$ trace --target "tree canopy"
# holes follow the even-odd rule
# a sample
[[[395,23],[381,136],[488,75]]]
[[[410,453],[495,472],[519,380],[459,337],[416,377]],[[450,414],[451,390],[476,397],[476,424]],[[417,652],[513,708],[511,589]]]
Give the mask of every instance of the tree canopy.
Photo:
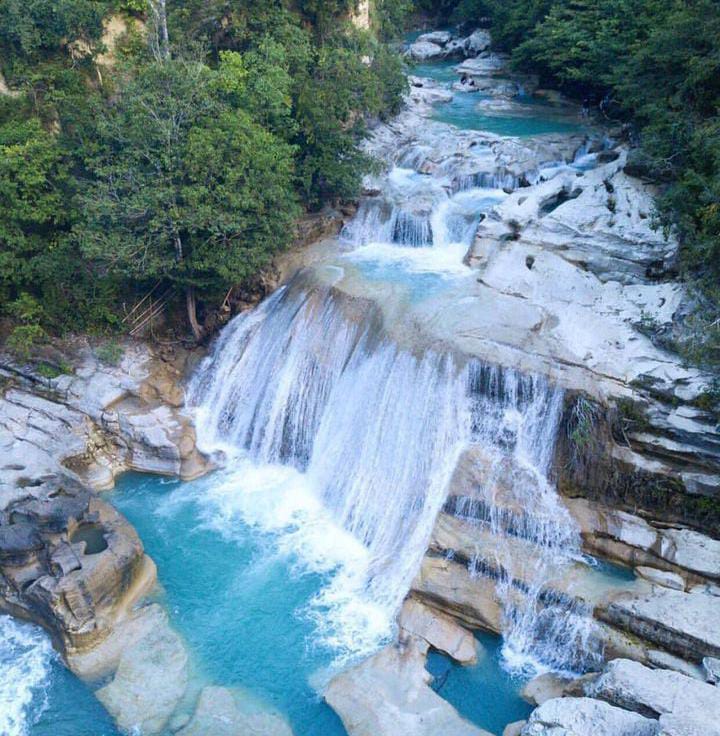
[[[228,288],[251,279],[292,241],[295,222],[301,212],[355,196],[372,162],[358,147],[368,118],[388,115],[398,109],[405,84],[401,60],[367,34],[353,29],[347,21],[354,2],[288,4],[282,1],[166,0],[161,26],[168,29],[169,46],[158,33],[158,14],[142,0],[119,3],[129,31],[114,44],[112,65],[104,59],[103,24],[119,5],[95,0],[6,0],[0,4],[0,71],[12,94],[0,94],[0,315],[27,335],[71,329],[113,329],[121,303],[131,302],[159,282],[187,301],[189,321],[197,337],[196,300],[217,306]]]

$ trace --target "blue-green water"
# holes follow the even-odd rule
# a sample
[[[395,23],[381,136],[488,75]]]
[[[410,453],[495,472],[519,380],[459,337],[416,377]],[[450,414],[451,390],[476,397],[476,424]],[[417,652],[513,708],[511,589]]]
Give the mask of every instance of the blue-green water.
[[[203,682],[244,688],[285,716],[297,736],[344,736],[346,732],[338,716],[319,698],[314,685],[323,685],[337,655],[318,635],[318,610],[308,606],[327,580],[327,573],[312,572],[278,531],[267,532],[208,500],[208,491],[217,485],[213,476],[189,484],[130,472],[121,478],[109,499],[135,527],[156,564],[162,589],[158,599],[167,609],[173,626],[183,637],[190,653],[193,675]],[[26,712],[26,729],[10,732],[29,736],[119,736],[119,732],[88,688],[64,668],[37,627],[19,625],[36,651],[23,671],[37,670]],[[498,734],[507,722],[520,718],[528,710],[517,694],[518,685],[501,669],[498,657],[500,638],[487,634],[478,634],[484,654],[477,666],[462,669],[437,653],[431,653],[427,668],[444,679],[441,692],[465,717]]]
[[[581,131],[581,126],[577,123],[554,118],[549,111],[537,104],[537,114],[522,116],[507,116],[484,113],[478,109],[478,103],[483,99],[490,99],[481,93],[455,92],[452,101],[445,103],[439,103],[434,110],[433,119],[463,129],[485,131],[499,135],[523,137],[554,133],[571,133]]]
[[[410,72],[414,75],[421,77],[428,78],[440,83],[452,83],[458,81],[460,78],[455,69],[459,62],[454,61],[445,61],[417,63],[410,67]]]
[[[37,626],[2,615],[0,619],[0,735],[5,736],[119,736],[113,722],[89,689],[64,667],[59,656],[52,648],[49,637]]]
[[[455,126],[461,129],[484,131],[504,136],[523,137],[554,133],[571,133],[581,131],[581,123],[563,118],[562,111],[527,95],[517,96],[516,101],[534,108],[531,114],[515,115],[488,114],[477,108],[479,102],[491,98],[478,92],[469,92],[455,91],[451,102],[437,103],[434,108],[432,119]],[[432,79],[449,87],[460,78],[455,69],[459,61],[441,61],[414,64],[411,68],[411,74]]]
[[[238,518],[212,520],[203,493],[211,478],[185,484],[137,474],[127,474],[120,480],[110,498],[137,530],[147,551],[156,564],[171,622],[188,644],[195,666],[208,681],[225,686],[242,686],[285,714],[297,736],[341,736],[346,733],[338,717],[312,689],[309,680],[332,662],[332,652],[313,642],[313,623],[302,609],[321,587],[322,576],[302,571],[293,554],[278,554],[275,536],[251,527]]]
[[[501,642],[499,637],[483,632],[477,632],[479,657],[477,665],[470,667],[460,666],[439,652],[431,651],[428,656],[427,670],[434,676],[433,686],[436,691],[453,705],[462,716],[492,733],[500,735],[508,723],[528,718],[532,708],[518,696],[518,689],[522,684],[500,667],[500,656]]]
[[[58,658],[53,662],[47,688],[37,696],[47,702],[47,709],[43,710],[30,731],[30,736],[121,736],[111,718],[89,688],[65,668]]]

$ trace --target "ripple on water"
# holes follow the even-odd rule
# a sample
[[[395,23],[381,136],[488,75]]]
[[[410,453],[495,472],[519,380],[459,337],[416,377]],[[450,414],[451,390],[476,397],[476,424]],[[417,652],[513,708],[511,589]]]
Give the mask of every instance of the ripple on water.
[[[47,706],[47,688],[54,656],[53,649],[47,636],[37,627],[16,621],[8,616],[0,616],[0,734],[11,736],[27,736],[31,725],[38,720]]]
[[[8,616],[0,616],[0,735],[5,736],[120,736],[111,719],[87,686],[66,669],[52,647],[49,637],[40,627],[16,620]]]

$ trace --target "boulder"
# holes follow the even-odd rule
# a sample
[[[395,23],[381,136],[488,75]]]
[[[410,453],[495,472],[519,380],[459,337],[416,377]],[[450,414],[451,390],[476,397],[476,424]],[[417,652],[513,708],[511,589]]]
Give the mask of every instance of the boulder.
[[[292,736],[292,730],[285,720],[278,714],[264,709],[262,705],[243,693],[235,693],[227,688],[209,686],[202,690],[190,722],[177,732],[177,736]]]
[[[526,684],[521,691],[521,696],[532,705],[537,706],[541,705],[546,701],[564,696],[568,687],[572,681],[566,678],[561,677],[552,673],[544,673],[535,677]]]
[[[446,654],[462,664],[473,664],[477,662],[477,643],[472,633],[458,624],[456,620],[428,606],[413,598],[408,598],[403,605],[398,620],[398,624],[402,631],[424,640],[432,647]]]
[[[471,57],[475,57],[490,48],[491,44],[491,37],[489,32],[485,30],[480,29],[475,31],[465,39],[463,46],[466,56]]]
[[[417,41],[408,47],[406,53],[413,61],[428,61],[442,58],[444,54],[443,48],[438,44],[426,41]]]
[[[720,734],[720,690],[714,686],[672,671],[651,669],[639,663],[628,660],[617,659],[610,662],[601,676],[586,686],[585,691],[587,695],[604,700],[620,707],[637,712],[647,717],[656,718],[665,713],[682,718],[701,717],[705,723],[704,734]]]
[[[502,736],[520,736],[523,728],[526,725],[527,721],[523,720],[521,721],[517,721],[509,724],[504,728]]]
[[[120,729],[127,732],[137,731],[145,736],[162,733],[185,693],[187,685],[187,652],[181,639],[171,628],[165,616],[159,616],[155,626],[142,637],[122,651],[117,669],[111,682],[98,690],[96,696],[116,721]]]
[[[451,40],[452,34],[447,31],[433,31],[428,33],[423,34],[416,39],[416,42],[427,42],[443,46]]]
[[[431,677],[424,667],[426,644],[411,636],[403,645],[391,645],[372,657],[333,678],[325,691],[325,700],[339,715],[350,736],[437,736],[489,736],[486,732],[463,719],[452,706],[429,687]]]
[[[591,698],[557,698],[545,702],[531,714],[527,724],[522,728],[521,736],[657,736],[659,726],[656,721]]]

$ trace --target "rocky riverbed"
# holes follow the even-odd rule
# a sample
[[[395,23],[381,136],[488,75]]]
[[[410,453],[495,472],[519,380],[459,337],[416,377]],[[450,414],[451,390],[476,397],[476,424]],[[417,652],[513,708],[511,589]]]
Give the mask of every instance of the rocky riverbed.
[[[575,622],[569,639],[556,638],[599,656],[546,665],[524,690],[536,709],[526,721],[507,725],[505,735],[681,736],[719,733],[720,617],[720,448],[716,419],[706,403],[709,376],[686,366],[666,346],[665,338],[681,329],[688,297],[673,276],[677,244],[652,227],[652,188],[631,175],[622,139],[586,121],[572,104],[537,89],[537,80],[512,76],[482,30],[460,39],[444,32],[421,37],[407,52],[416,61],[451,59],[459,64],[450,83],[413,75],[405,109],[395,120],[375,127],[367,148],[387,164],[387,172],[367,179],[365,195],[340,238],[325,239],[277,264],[284,278],[303,268],[287,289],[324,328],[343,320],[337,343],[363,325],[369,346],[390,345],[410,356],[444,355],[431,365],[471,367],[476,422],[429,523],[416,569],[411,570],[394,642],[332,679],[324,694],[352,736],[435,734],[478,736],[484,733],[432,689],[425,658],[434,649],[469,667],[479,656],[472,630],[531,631],[528,653],[564,615]],[[66,371],[55,376],[4,357],[0,360],[0,588],[2,610],[44,626],[72,670],[88,681],[121,729],[149,734],[288,734],[289,727],[279,714],[253,707],[221,683],[195,683],[186,645],[160,604],[147,598],[155,583],[155,568],[133,526],[101,496],[126,469],[192,480],[211,468],[197,448],[192,409],[186,408],[185,382],[197,359],[193,354],[127,342],[115,366],[101,360],[89,344],[80,342],[49,359]],[[456,127],[438,112],[458,95],[509,129],[532,114],[563,122],[556,132],[519,136]],[[525,431],[544,446],[520,448]],[[526,611],[532,622],[518,622],[516,611]],[[310,386],[318,369],[301,374]]]

